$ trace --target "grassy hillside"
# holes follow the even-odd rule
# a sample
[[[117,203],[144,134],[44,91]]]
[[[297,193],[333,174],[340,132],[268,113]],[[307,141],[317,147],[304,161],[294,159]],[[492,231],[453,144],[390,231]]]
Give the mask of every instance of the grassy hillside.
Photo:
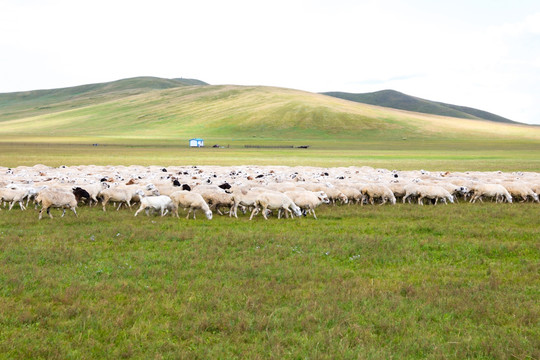
[[[165,89],[196,85],[208,85],[202,81],[193,79],[167,79],[152,77],[137,77],[110,82],[91,84],[65,88],[45,90],[38,90],[0,94],[0,121],[13,119],[47,113],[52,113],[95,104],[159,89]]]
[[[357,102],[422,113],[445,116],[469,119],[480,119],[504,123],[510,123],[519,124],[516,122],[505,118],[485,111],[467,107],[454,105],[422,99],[408,95],[392,90],[383,90],[378,92],[358,94],[339,92],[331,92],[323,93],[326,95]]]
[[[115,143],[122,142],[183,142],[188,138],[195,136],[219,140],[285,141],[289,140],[362,141],[457,139],[525,139],[540,140],[540,129],[528,126],[521,126],[413,113],[352,102],[324,95],[288,89],[250,86],[176,86],[179,80],[152,80],[146,88],[148,78],[129,79],[129,86],[124,82],[97,85],[90,90],[91,85],[78,92],[71,88],[71,92],[47,93],[31,98],[34,104],[45,101],[48,95],[55,98],[44,105],[25,108],[9,94],[12,99],[7,105],[0,106],[0,134],[4,141],[19,141],[29,139],[42,141]]]

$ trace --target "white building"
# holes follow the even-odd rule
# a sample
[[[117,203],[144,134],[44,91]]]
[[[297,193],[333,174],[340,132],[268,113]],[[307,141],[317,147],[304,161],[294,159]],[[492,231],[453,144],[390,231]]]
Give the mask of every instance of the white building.
[[[200,138],[194,138],[189,140],[189,146],[192,147],[204,147],[204,140]]]

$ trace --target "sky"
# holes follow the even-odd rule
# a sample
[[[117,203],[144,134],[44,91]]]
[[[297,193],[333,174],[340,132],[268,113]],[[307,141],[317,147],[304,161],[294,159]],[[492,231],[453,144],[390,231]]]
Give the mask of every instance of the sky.
[[[351,0],[261,0],[170,0],[139,1],[135,0],[0,0],[0,93],[55,88],[110,81],[137,76],[154,76],[168,78],[195,78],[211,84],[260,85],[290,88],[313,92],[336,91],[359,93],[391,89],[422,98],[481,109],[520,122],[540,125],[540,0],[383,0],[379,1]]]

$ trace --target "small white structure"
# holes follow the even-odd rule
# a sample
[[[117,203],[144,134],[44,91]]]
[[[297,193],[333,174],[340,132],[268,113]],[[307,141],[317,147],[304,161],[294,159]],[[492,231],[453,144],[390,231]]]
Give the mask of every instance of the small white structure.
[[[204,147],[204,140],[200,138],[194,138],[189,140],[189,146],[192,147]]]

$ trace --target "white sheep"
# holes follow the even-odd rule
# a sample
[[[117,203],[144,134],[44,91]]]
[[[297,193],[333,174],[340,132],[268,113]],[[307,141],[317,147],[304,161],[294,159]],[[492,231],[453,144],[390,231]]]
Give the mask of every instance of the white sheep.
[[[349,206],[352,202],[358,203],[363,202],[364,198],[360,190],[352,186],[342,185],[341,186],[337,186],[337,189],[347,197]]]
[[[234,188],[232,193],[232,197],[234,204],[230,212],[229,213],[229,217],[234,215],[237,219],[237,211],[239,206],[251,207],[255,207],[257,198],[260,193],[265,192],[265,189],[260,190],[254,189],[238,188]]]
[[[396,205],[396,200],[394,195],[392,191],[386,185],[380,184],[367,184],[362,187],[361,192],[369,201],[373,206],[374,200],[380,198],[382,201],[380,205],[385,204],[388,200],[392,204]]]
[[[502,202],[504,198],[510,203],[512,203],[512,198],[508,191],[507,191],[505,187],[499,184],[481,184],[475,186],[473,190],[474,190],[473,195],[470,202],[475,203],[478,198],[481,202],[483,197],[489,197],[494,198],[496,202]]]
[[[422,185],[418,185],[418,183],[411,183],[404,186],[405,194],[405,195],[402,200],[403,204],[407,199],[410,204],[410,199],[414,197],[415,199],[416,197],[417,199],[419,190]]]
[[[26,210],[26,208],[23,204],[23,200],[28,194],[28,190],[24,189],[19,189],[5,188],[0,190],[0,202],[10,202],[9,210],[12,210],[14,204],[18,202],[21,210]]]
[[[539,202],[538,196],[530,187],[523,183],[503,183],[503,185],[514,199],[521,198],[522,202],[527,201],[530,196],[534,202]]]
[[[447,199],[450,203],[454,203],[453,195],[441,186],[419,186],[418,193],[418,204],[423,205],[423,198],[431,199],[435,200],[435,206],[439,199],[446,204]]]
[[[232,194],[216,192],[205,192],[200,194],[210,207],[210,208],[218,212],[218,214],[222,215],[224,214],[220,211],[220,207],[229,207],[229,214],[234,204],[234,200]]]
[[[406,192],[405,187],[407,184],[405,183],[395,182],[391,182],[387,184],[386,185],[393,193],[397,201],[398,198],[403,199],[404,196],[405,198]]]
[[[298,207],[308,212],[312,212],[315,219],[317,219],[315,212],[316,207],[322,204],[329,204],[330,201],[325,193],[321,191],[320,192],[302,191],[288,191],[283,194],[288,196]]]
[[[196,210],[201,209],[206,215],[207,219],[212,220],[212,212],[209,208],[208,205],[200,194],[188,191],[180,190],[171,194],[170,197],[175,207],[174,212],[177,217],[179,217],[178,212],[178,207],[181,206],[185,209],[189,209],[188,213],[186,217],[188,219],[193,210],[193,218],[196,219],[195,214]]]
[[[38,219],[41,220],[43,211],[45,210],[52,220],[53,216],[50,212],[51,207],[63,209],[62,217],[64,216],[67,208],[71,209],[74,213],[77,218],[78,216],[76,211],[77,205],[77,201],[74,194],[66,191],[49,189],[44,189],[46,190],[41,191],[36,198],[36,203],[41,203],[42,207],[39,213]]]
[[[174,211],[175,207],[172,200],[169,196],[164,195],[152,196],[146,196],[143,190],[137,190],[137,194],[140,198],[140,208],[135,212],[134,216],[137,216],[140,211],[145,210],[148,217],[148,208],[159,210],[162,217],[166,215],[170,210]]]
[[[342,192],[337,188],[330,184],[310,183],[298,183],[298,186],[314,192],[323,191],[328,197],[332,202],[335,206],[336,201],[340,201],[344,204],[348,204],[348,197]]]
[[[106,206],[109,201],[118,202],[119,204],[117,210],[117,212],[124,203],[131,209],[131,203],[140,200],[139,196],[136,191],[142,190],[145,194],[150,195],[159,195],[159,192],[156,190],[152,190],[146,193],[144,187],[139,186],[135,185],[118,185],[103,190],[98,194],[102,199],[102,203],[103,211],[106,211]]]
[[[268,219],[266,214],[268,209],[273,210],[278,210],[282,209],[291,215],[291,219],[293,216],[293,211],[296,216],[301,216],[301,211],[299,207],[286,195],[282,193],[276,192],[265,192],[258,195],[255,203],[255,207],[251,213],[250,220],[262,209],[263,218]],[[277,218],[280,218],[279,213]]]

